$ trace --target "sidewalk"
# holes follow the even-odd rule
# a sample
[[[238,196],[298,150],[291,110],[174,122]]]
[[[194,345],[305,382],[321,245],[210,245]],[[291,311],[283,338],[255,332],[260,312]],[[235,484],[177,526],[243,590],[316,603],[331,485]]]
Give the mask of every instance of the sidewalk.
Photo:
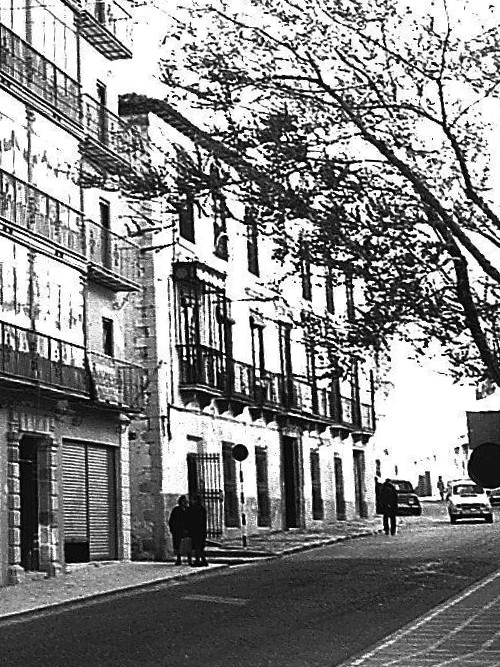
[[[341,667],[498,667],[500,663],[500,571],[497,572],[445,602],[382,641],[379,645],[357,658],[343,663]]]
[[[120,592],[146,588],[191,577],[204,578],[229,565],[219,564],[212,559],[208,568],[192,568],[185,565],[176,568],[173,563],[143,562],[111,562],[70,565],[66,567],[66,574],[57,578],[45,579],[37,573],[33,578],[28,577],[26,582],[19,585],[0,588],[0,621],[38,612],[47,608],[73,604]],[[265,552],[266,557],[271,558],[344,540],[370,535],[380,531],[381,522],[379,517],[371,520],[345,521],[330,527],[328,531],[314,532],[297,531],[272,533],[262,536],[249,538],[248,552]],[[223,543],[225,549],[238,548],[238,553],[245,552],[241,547],[241,540],[229,540]]]

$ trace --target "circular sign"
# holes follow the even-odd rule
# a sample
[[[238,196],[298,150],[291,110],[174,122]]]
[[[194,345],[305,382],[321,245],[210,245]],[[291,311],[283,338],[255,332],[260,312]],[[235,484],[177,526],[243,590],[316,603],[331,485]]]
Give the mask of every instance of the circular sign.
[[[232,447],[232,455],[235,460],[240,462],[245,460],[248,456],[248,450],[246,446],[242,444],[237,444]]]
[[[468,474],[473,481],[485,488],[495,488],[500,487],[500,445],[493,443],[484,443],[475,448],[471,453],[468,464]]]

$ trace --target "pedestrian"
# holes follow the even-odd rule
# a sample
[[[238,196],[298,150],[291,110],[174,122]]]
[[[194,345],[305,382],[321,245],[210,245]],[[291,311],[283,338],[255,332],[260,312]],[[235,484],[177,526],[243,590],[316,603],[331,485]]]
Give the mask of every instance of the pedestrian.
[[[196,493],[190,496],[190,502],[187,511],[187,523],[188,533],[192,541],[192,547],[195,558],[193,566],[208,566],[205,553],[207,530],[207,516],[206,509],[202,503],[201,496]]]
[[[437,487],[440,494],[441,500],[444,500],[444,497],[445,485],[441,476],[438,477]]]
[[[176,556],[175,565],[180,566],[182,563],[182,555],[186,556],[189,565],[192,565],[191,548],[187,548],[185,554],[181,553],[181,547],[186,543],[182,541],[189,539],[187,510],[188,506],[186,496],[182,495],[178,498],[177,504],[171,511],[168,522],[170,531],[172,535],[173,549]]]
[[[389,536],[389,530],[392,536],[396,534],[396,523],[397,501],[397,491],[390,479],[386,479],[382,485],[380,491],[380,498],[383,516],[383,525],[385,534]]]

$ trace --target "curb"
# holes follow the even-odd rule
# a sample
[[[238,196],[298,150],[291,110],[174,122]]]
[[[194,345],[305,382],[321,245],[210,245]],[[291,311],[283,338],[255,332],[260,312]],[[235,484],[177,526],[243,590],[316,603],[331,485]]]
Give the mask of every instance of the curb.
[[[349,535],[339,535],[331,538],[327,538],[306,544],[299,545],[285,549],[281,552],[276,552],[276,557],[281,557],[301,552],[312,549],[330,545],[336,543],[369,536],[379,534],[383,532],[381,528],[368,531],[363,531]]]
[[[381,529],[364,531],[348,535],[341,535],[291,547],[279,552],[271,552],[268,557],[255,559],[251,562],[240,563],[233,565],[223,563],[215,564],[213,568],[179,573],[167,578],[133,584],[102,592],[95,593],[82,597],[47,604],[34,609],[16,611],[5,615],[0,615],[0,626],[37,618],[42,616],[49,612],[82,607],[88,603],[137,592],[151,590],[177,583],[184,580],[193,578],[204,579],[217,575],[221,570],[227,570],[231,567],[246,565],[251,565],[280,558],[297,553],[345,541],[369,536],[380,533]]]
[[[216,575],[219,571],[228,569],[230,566],[226,564],[215,564],[213,568],[193,571],[176,574],[171,577],[133,584],[106,591],[90,594],[82,597],[46,604],[37,608],[17,611],[4,615],[0,615],[0,626],[4,624],[19,622],[43,616],[46,612],[80,607],[92,602],[143,590],[145,591],[157,587],[164,587],[171,583],[175,584],[181,581],[189,578],[204,579]]]

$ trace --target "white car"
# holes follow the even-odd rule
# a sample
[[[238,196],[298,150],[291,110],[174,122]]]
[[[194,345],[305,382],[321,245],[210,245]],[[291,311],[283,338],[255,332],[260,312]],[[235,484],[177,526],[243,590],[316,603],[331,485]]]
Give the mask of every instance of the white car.
[[[489,498],[484,489],[471,480],[456,480],[448,483],[448,490],[446,495],[447,507],[451,523],[455,523],[459,519],[463,519],[484,518],[487,523],[493,523],[493,517],[492,509]]]

